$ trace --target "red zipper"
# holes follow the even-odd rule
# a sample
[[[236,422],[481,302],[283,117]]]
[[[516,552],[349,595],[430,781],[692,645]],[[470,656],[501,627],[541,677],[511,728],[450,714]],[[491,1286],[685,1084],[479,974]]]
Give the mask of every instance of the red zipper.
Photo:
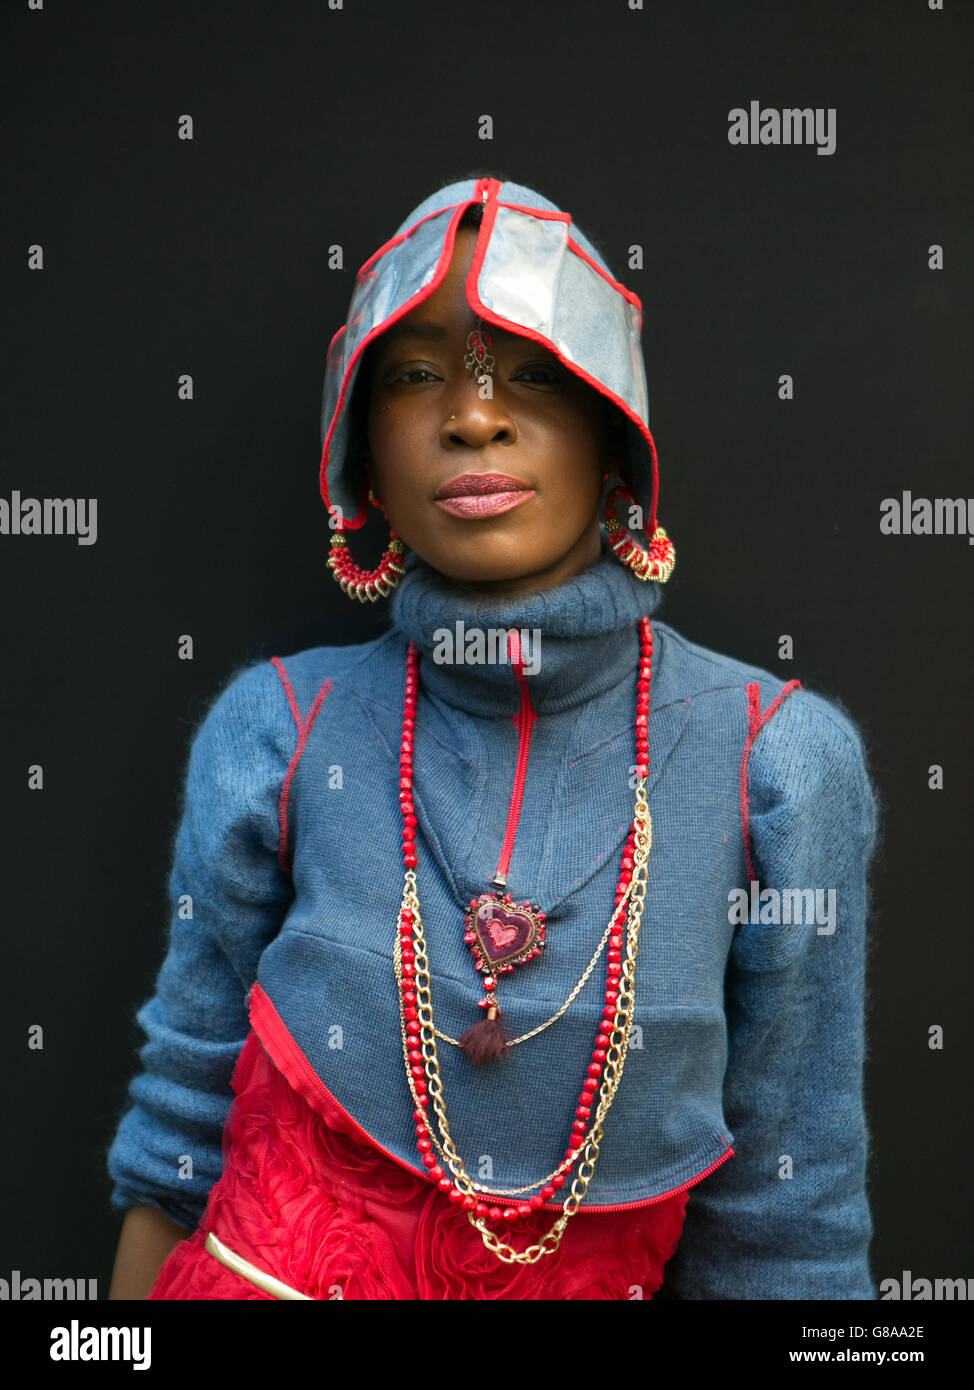
[[[334,1107],[351,1126],[358,1136],[412,1175],[432,1182],[425,1170],[413,1167],[374,1139],[336,1099],[313,1068],[259,982],[255,981],[248,995],[249,1017],[255,1032],[271,1059],[293,1087],[292,1075],[318,1098],[316,1109]],[[688,1189],[706,1177],[733,1155],[735,1150],[729,1147],[722,1155],[701,1172],[678,1187],[656,1196],[629,1203],[603,1205],[585,1204],[585,1212],[610,1212],[631,1210],[661,1202]],[[544,1209],[561,1211],[559,1202],[544,1203]]]
[[[532,729],[538,715],[531,701],[528,681],[524,674],[524,665],[521,658],[520,635],[517,630],[511,630],[508,639],[508,650],[520,688],[521,700],[519,712],[512,718],[519,730],[519,743],[514,782],[502,849],[495,876],[505,880],[513,847],[522,806]]]

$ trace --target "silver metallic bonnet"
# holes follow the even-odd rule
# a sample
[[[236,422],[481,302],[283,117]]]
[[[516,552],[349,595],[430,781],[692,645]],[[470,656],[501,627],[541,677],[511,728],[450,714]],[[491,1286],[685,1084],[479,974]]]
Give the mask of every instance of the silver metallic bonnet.
[[[367,483],[360,466],[356,475],[349,407],[362,355],[370,342],[435,292],[449,269],[458,225],[469,205],[483,203],[484,212],[466,285],[466,296],[472,310],[486,322],[536,341],[554,353],[561,363],[615,404],[626,418],[626,441],[618,460],[647,521],[643,531],[651,537],[656,526],[658,480],[656,450],[649,428],[648,394],[640,337],[643,311],[638,297],[613,278],[600,255],[564,212],[530,188],[486,177],[448,185],[421,203],[358,272],[346,322],[329,345],[322,402],[321,495],[341,530],[358,529],[368,516]]]

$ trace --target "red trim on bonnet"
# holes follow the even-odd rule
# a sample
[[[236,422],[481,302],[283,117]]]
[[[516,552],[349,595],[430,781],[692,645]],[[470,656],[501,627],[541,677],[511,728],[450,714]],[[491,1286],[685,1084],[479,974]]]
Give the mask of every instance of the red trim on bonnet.
[[[282,785],[278,803],[279,839],[278,862],[285,873],[292,873],[288,857],[288,812],[291,784],[315,721],[332,683],[330,679],[326,679],[313,702],[306,720],[302,719],[293,686],[281,659],[275,656],[271,658],[285,691],[298,731],[298,741],[289,763]]]
[[[652,489],[650,524],[642,529],[650,540],[657,526],[657,511],[659,484],[657,451],[653,437],[648,426],[631,409],[626,402],[560,352],[553,342],[540,333],[508,320],[486,307],[480,299],[476,288],[498,207],[496,193],[500,185],[496,180],[490,180],[487,202],[465,288],[468,304],[480,317],[496,326],[536,342],[552,352],[564,366],[620,409],[624,415],[636,425],[649,447],[652,461]],[[619,288],[638,309],[641,317],[642,307],[637,297],[606,275],[569,236],[569,246],[612,284]]]
[[[505,200],[497,199],[497,205],[519,211],[528,213],[542,219],[563,221],[570,224],[572,220],[570,213],[548,209],[537,208],[530,205],[509,202]]]
[[[607,270],[596,262],[569,233],[567,240],[570,247],[578,256],[586,261],[601,277],[635,306],[642,313],[642,305],[638,295],[609,274]],[[497,206],[504,207],[533,216],[540,219],[559,220],[571,225],[573,220],[569,213],[543,209],[498,199]]]
[[[321,495],[330,513],[331,505],[327,478],[328,456],[335,427],[342,414],[349,383],[361,355],[374,339],[430,296],[445,278],[452,256],[458,222],[468,207],[481,203],[485,190],[487,197],[466,288],[467,303],[484,319],[541,345],[553,353],[565,367],[617,407],[639,430],[649,447],[652,463],[651,517],[643,532],[651,539],[656,528],[659,485],[657,449],[650,429],[626,402],[560,352],[551,340],[488,310],[477,296],[476,287],[498,206],[570,225],[573,219],[569,213],[497,200],[503,181],[485,177],[476,181],[473,196],[465,201],[435,209],[383,244],[362,266],[355,277],[357,283],[380,257],[410,236],[419,225],[454,207],[454,214],[447,229],[441,254],[431,283],[423,287],[392,316],[379,324],[362,342],[347,366],[322,450],[319,477]],[[567,247],[638,310],[640,332],[643,315],[640,297],[604,270],[568,233]],[[360,529],[368,517],[368,485],[365,481],[355,517],[343,519],[340,531]],[[343,325],[330,342],[327,357],[347,327]]]
[[[569,235],[568,246],[612,287],[637,308],[640,315],[640,329],[642,317],[642,303],[637,295],[620,282],[616,280],[601,266]]]
[[[314,1109],[327,1120],[330,1112],[337,1112],[352,1128],[358,1138],[369,1144],[410,1174],[433,1182],[426,1170],[406,1162],[380,1143],[356,1121],[325,1085],[296,1041],[271,1000],[258,981],[254,981],[247,997],[250,1023],[272,1061],[295,1091]],[[662,1202],[695,1185],[734,1155],[733,1147],[728,1146],[724,1153],[691,1179],[664,1193],[635,1202],[604,1205],[585,1203],[584,1211],[615,1211],[633,1209]],[[547,1202],[544,1209],[562,1210],[562,1203]]]
[[[764,711],[760,710],[760,686],[758,682],[751,682],[746,686],[748,709],[748,733],[743,752],[740,771],[740,801],[746,870],[749,883],[755,880],[754,864],[752,856],[749,789],[749,765],[750,755],[757,735],[779,709],[784,701],[794,690],[803,688],[799,680],[790,680]]]
[[[423,286],[392,315],[374,328],[362,341],[346,366],[343,380],[331,421],[323,444],[319,474],[320,493],[330,513],[331,507],[327,478],[328,454],[335,427],[342,414],[350,380],[361,356],[372,341],[387,331],[389,327],[417,307],[433,294],[446,276],[452,256],[457,226],[467,208],[480,201],[480,185],[483,181],[478,181],[477,196],[452,206],[454,211],[447,228],[439,260],[431,282]],[[365,480],[362,495],[355,518],[344,518],[338,531],[355,530],[365,524],[368,512],[368,484]],[[365,264],[359,274],[383,251],[410,235],[414,227],[431,217],[441,215],[447,209],[438,209],[419,220],[398,237],[393,238]]]
[[[360,267],[356,275],[358,281],[378,258],[387,253],[390,249],[404,241],[415,232],[418,227],[428,220],[440,216],[451,208],[469,206],[469,201],[461,203],[447,204],[426,214],[397,235],[391,238],[369,257],[367,261]]]
[[[423,222],[437,216],[441,215],[458,204],[447,204],[440,208],[435,210],[418,219],[405,231],[389,240],[374,253],[359,269],[356,273],[356,285],[368,269],[379,257],[411,235]],[[329,343],[326,358],[330,357],[335,344],[342,334],[347,331],[347,324],[342,324],[335,333]]]

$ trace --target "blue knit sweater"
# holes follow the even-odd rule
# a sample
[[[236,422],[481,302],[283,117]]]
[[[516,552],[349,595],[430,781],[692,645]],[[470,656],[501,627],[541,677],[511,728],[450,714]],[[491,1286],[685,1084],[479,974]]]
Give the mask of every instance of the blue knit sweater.
[[[172,869],[170,940],[153,995],[136,1014],[147,1039],[108,1158],[114,1208],[149,1203],[192,1229],[222,1168],[221,1135],[232,1097],[230,1077],[251,1023],[255,981],[279,1017],[289,1057],[302,1056],[334,1098],[394,1157],[421,1173],[405,1080],[392,956],[402,883],[399,747],[407,641],[421,650],[414,764],[418,890],[430,959],[436,1027],[454,1039],[480,1016],[478,979],[463,936],[462,911],[490,883],[501,853],[523,737],[524,684],[533,712],[508,888],[548,914],[545,955],[501,979],[506,1024],[513,1037],[534,1028],[558,1009],[583,972],[609,920],[632,811],[639,618],[657,608],[660,586],[638,582],[604,546],[600,560],[562,586],[514,600],[485,600],[447,581],[412,554],[392,604],[393,628],[368,644],[310,649],[238,670],[215,701],[193,740]],[[654,834],[636,976],[635,1029],[584,1210],[634,1205],[689,1187],[686,1226],[666,1282],[683,1299],[871,1299],[863,1071],[867,873],[876,835],[876,808],[856,727],[826,699],[689,642],[655,617],[648,792]],[[561,1162],[603,1004],[604,970],[601,962],[565,1015],[497,1065],[476,1070],[455,1046],[438,1048],[451,1132],[469,1173],[501,1188],[526,1186]],[[474,628],[540,631],[529,674],[506,660],[445,662],[445,632],[467,639]],[[279,1056],[281,1031],[264,1043]]]

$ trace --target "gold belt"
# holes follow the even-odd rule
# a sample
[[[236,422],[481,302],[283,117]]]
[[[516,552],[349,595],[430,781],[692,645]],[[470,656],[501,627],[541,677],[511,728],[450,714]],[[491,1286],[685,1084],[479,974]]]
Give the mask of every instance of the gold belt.
[[[316,1301],[261,1270],[231,1250],[211,1232],[206,1236],[205,1249],[220,1262],[246,1280],[279,1299]]]

